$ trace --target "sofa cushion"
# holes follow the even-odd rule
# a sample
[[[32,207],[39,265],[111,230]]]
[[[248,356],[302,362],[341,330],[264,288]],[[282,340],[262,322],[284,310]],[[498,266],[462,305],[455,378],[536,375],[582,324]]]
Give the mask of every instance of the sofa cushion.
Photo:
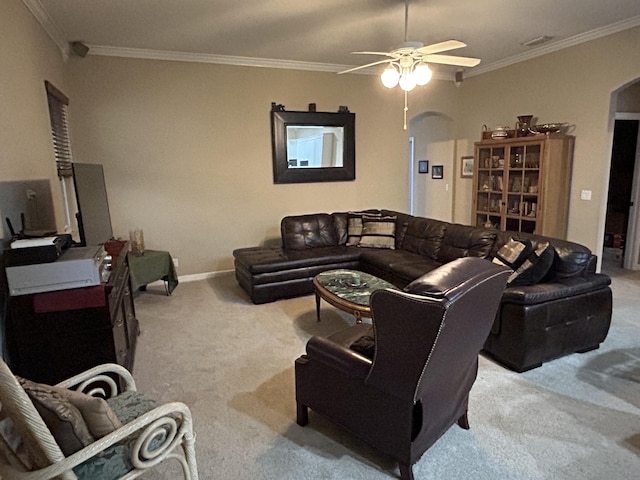
[[[395,249],[395,227],[396,217],[387,216],[383,217],[363,215],[362,220],[362,231],[360,241],[357,246],[361,247],[376,248]]]
[[[492,229],[482,228],[458,224],[448,224],[446,229],[437,260],[442,263],[448,263],[458,258],[469,257],[474,257],[487,258],[491,253],[496,237],[496,231]]]
[[[426,256],[434,260],[438,258],[439,251],[445,234],[447,223],[436,220],[417,217],[411,217],[408,222],[402,242],[402,248],[411,252]]]
[[[493,262],[510,268],[515,271],[523,264],[534,250],[530,240],[524,240],[520,241],[510,238],[498,251],[494,257]]]
[[[399,286],[403,286],[424,274],[440,266],[440,263],[425,256],[399,249],[365,249],[360,256],[361,269],[376,276],[383,278]]]
[[[521,265],[515,271],[509,278],[507,282],[508,286],[520,286],[533,285],[541,281],[547,274],[553,263],[555,255],[553,248],[547,241],[537,247],[535,251],[531,252]]]
[[[527,286],[510,286],[506,288],[502,299],[502,303],[510,303],[524,305],[533,305],[589,293],[607,288],[611,283],[610,277],[604,274],[591,274],[584,277],[575,277]]]
[[[338,245],[334,223],[331,215],[323,213],[305,215],[284,217],[281,223],[281,233],[284,248],[290,250],[301,250],[320,247],[333,246]]]
[[[345,212],[338,212],[330,214],[333,220],[335,230],[337,245],[345,245],[347,241],[347,218],[348,214]]]
[[[396,249],[401,249],[406,232],[409,221],[415,217],[405,213],[389,210],[379,210],[378,212],[383,216],[396,216]]]
[[[487,260],[476,258],[459,258],[444,265],[416,279],[406,286],[403,290],[408,293],[427,296],[434,298],[446,298],[451,301],[458,296],[464,289],[461,288],[464,283],[473,283],[479,281],[476,279],[484,277],[487,271],[493,273],[509,271],[503,266],[498,266]]]
[[[291,271],[313,267],[351,261],[357,261],[360,255],[360,250],[354,247],[338,246],[322,247],[312,249],[286,251],[280,248],[252,247],[237,249],[233,252],[236,269],[246,270],[252,275],[256,275],[275,272]]]

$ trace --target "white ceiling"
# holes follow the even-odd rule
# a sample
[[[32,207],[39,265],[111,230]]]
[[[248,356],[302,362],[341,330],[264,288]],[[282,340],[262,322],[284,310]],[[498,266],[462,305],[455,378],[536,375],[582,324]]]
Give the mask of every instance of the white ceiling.
[[[65,50],[69,41],[81,41],[90,46],[90,54],[189,60],[208,62],[332,71],[375,61],[382,57],[353,55],[349,52],[364,50],[387,51],[404,41],[404,0],[23,0],[61,49]],[[487,71],[629,28],[640,25],[640,0],[411,0],[409,6],[408,39],[428,44],[454,39],[465,42],[468,47],[446,53],[482,58],[481,65],[465,72],[467,76]],[[520,44],[543,35],[552,36],[553,40],[536,47],[527,47]],[[433,68],[441,77],[452,73],[451,68],[438,65]]]

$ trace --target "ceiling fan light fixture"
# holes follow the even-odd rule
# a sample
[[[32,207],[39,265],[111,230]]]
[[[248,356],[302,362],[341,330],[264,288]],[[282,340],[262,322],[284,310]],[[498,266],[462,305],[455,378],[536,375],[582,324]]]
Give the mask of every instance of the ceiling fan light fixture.
[[[381,75],[381,80],[384,86],[388,88],[393,88],[398,85],[400,77],[399,73],[393,65],[389,65],[383,72]]]
[[[417,85],[415,77],[412,71],[406,70],[400,75],[399,84],[400,88],[405,91],[410,91],[414,89]]]
[[[433,73],[427,64],[421,61],[414,69],[413,76],[417,85],[422,86],[426,85],[431,80]]]

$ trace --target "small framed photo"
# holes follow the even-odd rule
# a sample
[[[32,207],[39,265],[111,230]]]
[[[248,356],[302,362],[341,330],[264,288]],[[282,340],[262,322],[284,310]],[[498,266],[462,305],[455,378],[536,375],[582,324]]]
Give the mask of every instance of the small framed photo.
[[[424,174],[428,173],[428,160],[419,160],[418,163],[418,172],[422,174]]]
[[[461,156],[461,178],[472,178],[474,173],[474,156]]]
[[[436,165],[432,166],[432,179],[443,179],[443,166],[441,165]]]

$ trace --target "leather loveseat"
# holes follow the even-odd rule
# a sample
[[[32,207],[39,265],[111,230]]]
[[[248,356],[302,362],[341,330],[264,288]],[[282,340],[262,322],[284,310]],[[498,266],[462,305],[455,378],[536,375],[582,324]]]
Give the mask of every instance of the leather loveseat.
[[[382,278],[401,288],[426,273],[457,258],[470,256],[493,259],[508,241],[529,242],[534,249],[549,244],[553,253],[552,265],[541,280],[531,285],[509,286],[505,289],[494,324],[484,346],[484,351],[503,364],[519,372],[539,367],[543,362],[575,352],[584,352],[597,348],[606,337],[611,322],[612,300],[609,276],[596,272],[596,257],[587,247],[565,240],[518,232],[512,232],[450,223],[387,210],[367,210],[364,214],[394,219],[395,227],[391,248],[372,248],[351,245],[348,226],[351,216],[348,212],[324,213],[284,217],[281,222],[281,246],[240,248],[233,252],[237,281],[255,304],[313,293],[313,277],[323,271],[339,268],[357,269]]]

